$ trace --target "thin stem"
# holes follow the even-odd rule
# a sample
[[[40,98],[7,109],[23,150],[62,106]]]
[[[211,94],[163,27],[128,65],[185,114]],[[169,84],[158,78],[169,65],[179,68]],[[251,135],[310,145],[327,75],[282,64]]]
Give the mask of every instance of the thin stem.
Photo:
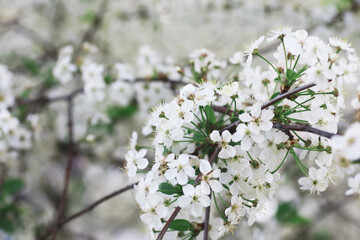
[[[293,145],[293,147],[304,150],[313,151],[326,151],[326,149],[322,149],[314,147],[311,148],[299,146],[300,145]]]
[[[285,118],[296,123],[307,124],[308,124],[308,121],[299,119],[293,118],[286,116]]]
[[[300,57],[300,56],[299,54],[292,69],[293,70],[294,70],[297,64]]]
[[[191,124],[197,128],[202,135],[206,137],[207,136],[202,130],[199,126],[198,126],[192,121],[191,120]]]
[[[222,202],[225,206],[230,207],[230,206],[221,196],[219,192],[218,195]]]
[[[286,153],[286,154],[279,166],[273,171],[270,173],[272,174],[276,173],[278,171],[285,161],[288,155],[289,151],[289,149]]]
[[[306,141],[302,138],[294,131],[292,129],[292,133],[294,133],[305,145],[306,143]]]
[[[304,171],[303,166],[305,169],[305,165],[304,167],[301,162],[298,158],[298,157],[295,152],[293,148],[290,149],[290,150],[299,168],[303,173],[305,176],[309,177],[309,175]]]
[[[175,219],[178,213],[179,213],[181,209],[179,206],[175,208],[175,209],[166,223],[159,234],[157,238],[157,240],[162,240],[165,235],[170,225]]]
[[[283,48],[285,60],[286,66],[286,71],[288,68],[287,56],[284,42],[283,37],[281,40]]]
[[[215,194],[216,193],[212,192],[214,200],[215,206],[219,214],[225,222],[226,221],[227,221],[226,217],[222,214],[218,206]]]
[[[258,53],[255,55],[258,56],[261,58],[271,66],[275,71],[278,75],[280,81],[280,79],[281,79],[279,71],[273,66],[273,64],[268,61],[268,60]]]

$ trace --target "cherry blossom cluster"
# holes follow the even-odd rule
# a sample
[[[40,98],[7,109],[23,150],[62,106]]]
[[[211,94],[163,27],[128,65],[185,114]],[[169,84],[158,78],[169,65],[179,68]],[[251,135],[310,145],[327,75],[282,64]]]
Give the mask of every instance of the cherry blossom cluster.
[[[9,158],[16,157],[17,150],[28,149],[32,146],[32,134],[31,130],[35,130],[38,126],[39,116],[34,114],[29,114],[26,119],[21,120],[16,112],[11,110],[16,104],[14,89],[16,89],[16,85],[14,83],[14,77],[12,73],[8,69],[5,65],[0,64],[0,151],[1,161],[5,161]]]
[[[327,189],[329,184],[356,170],[359,146],[359,136],[358,125],[354,125],[344,136],[337,136],[337,128],[344,105],[344,87],[355,83],[359,75],[359,60],[354,50],[347,41],[337,38],[331,38],[326,42],[315,36],[309,36],[305,30],[293,31],[287,26],[270,32],[267,42],[279,41],[279,45],[272,59],[262,56],[260,45],[266,40],[264,35],[248,46],[244,52],[237,52],[227,61],[217,60],[212,52],[202,48],[190,55],[190,67],[178,71],[193,82],[180,89],[178,95],[170,102],[159,104],[151,113],[149,118],[141,133],[151,137],[152,147],[137,145],[137,134],[133,133],[129,150],[126,155],[126,170],[131,181],[138,180],[135,198],[141,209],[141,219],[146,225],[149,239],[154,239],[170,229],[169,233],[184,239],[192,239],[199,235],[208,234],[212,239],[216,239],[234,230],[236,225],[246,216],[249,225],[262,218],[268,203],[275,195],[281,182],[283,163],[288,162],[289,166],[298,169],[304,176],[297,180],[301,189],[320,194]],[[348,180],[352,188],[348,193],[357,193],[359,185],[356,177]],[[229,68],[236,69],[229,72]]]
[[[357,122],[350,125],[342,136],[339,135],[332,137],[331,142],[332,147],[336,153],[338,158],[342,165],[348,166],[354,164],[360,163],[360,123]],[[348,184],[350,188],[346,193],[346,195],[350,195],[354,194],[356,195],[360,195],[360,173],[353,177],[348,178]]]
[[[103,63],[99,63],[100,54],[97,47],[88,43],[84,43],[79,54],[75,52],[72,46],[66,46],[60,50],[57,62],[53,70],[53,74],[60,84],[55,90],[53,96],[63,95],[67,94],[70,90],[80,93],[80,96],[75,99],[75,106],[81,106],[86,105],[86,108],[81,107],[77,108],[76,113],[80,117],[76,119],[75,126],[77,138],[84,138],[88,136],[90,140],[94,138],[93,134],[89,134],[91,127],[97,124],[113,124],[109,117],[108,111],[112,108],[125,108],[129,106],[136,108],[137,118],[140,121],[146,117],[149,110],[161,101],[165,101],[171,99],[174,95],[174,90],[181,80],[181,76],[176,69],[174,65],[174,60],[170,57],[161,58],[155,51],[146,46],[140,47],[134,66],[128,63],[117,63],[108,65]],[[66,116],[59,118],[59,126],[66,124],[65,120]],[[55,109],[61,115],[62,109]]]

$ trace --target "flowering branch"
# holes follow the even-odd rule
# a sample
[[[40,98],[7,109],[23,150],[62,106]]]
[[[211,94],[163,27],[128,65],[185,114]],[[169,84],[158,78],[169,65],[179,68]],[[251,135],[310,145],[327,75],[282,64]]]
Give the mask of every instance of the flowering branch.
[[[272,105],[285,98],[289,97],[294,94],[304,90],[312,87],[316,85],[315,83],[310,83],[306,84],[294,89],[279,95],[269,101],[261,106],[261,108],[262,110]]]
[[[287,98],[294,94],[312,87],[316,85],[315,83],[308,83],[292,90],[286,92],[277,96],[264,104],[261,106],[261,110],[262,110],[276,103],[285,98]],[[212,107],[214,111],[215,111],[228,114],[229,115],[230,115],[234,112],[233,111],[224,107],[221,107],[214,105]],[[231,124],[224,129],[225,130],[229,130],[232,126]],[[235,121],[234,125],[238,124],[240,121],[236,122]]]
[[[167,231],[170,225],[175,219],[178,213],[180,212],[181,208],[181,207],[177,206],[166,223],[159,234],[157,238],[157,240],[162,240]],[[221,149],[220,147],[217,147],[211,155],[209,159],[210,164],[212,164],[218,156],[219,153]],[[202,173],[200,173],[197,177],[195,181],[195,184],[199,183],[202,175]]]
[[[113,198],[122,193],[132,189],[139,182],[136,182],[128,185],[112,193],[105,196],[98,200],[81,210],[63,219],[57,223],[48,230],[38,238],[38,240],[42,240],[46,239],[57,229],[61,228],[62,226],[75,219],[92,210],[99,205],[108,200]]]

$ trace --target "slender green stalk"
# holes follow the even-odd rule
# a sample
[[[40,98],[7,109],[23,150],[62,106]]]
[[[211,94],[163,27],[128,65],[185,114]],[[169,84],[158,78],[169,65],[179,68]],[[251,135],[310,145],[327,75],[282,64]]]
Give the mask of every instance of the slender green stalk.
[[[288,64],[286,51],[284,42],[283,37],[281,40],[283,48],[285,60],[286,67],[286,71],[288,68]]]
[[[292,69],[293,70],[294,70],[297,64],[300,57],[300,56],[299,54]]]
[[[286,119],[290,120],[297,123],[308,124],[309,124],[308,121],[294,118],[291,118],[286,116]]]
[[[290,149],[290,150],[298,166],[305,176],[309,177],[309,176],[303,168],[307,169],[308,170],[301,162],[300,160],[296,154],[293,148]]]
[[[218,195],[222,202],[225,206],[230,207],[230,206],[221,196],[219,192]]]
[[[291,132],[294,133],[302,142],[306,143],[306,141],[302,138],[294,131]]]
[[[227,222],[227,219],[220,210],[217,203],[216,197],[214,192],[212,192],[213,194],[214,202],[217,210],[219,214],[225,222],[226,220]]]
[[[288,155],[289,151],[289,149],[286,153],[286,154],[279,166],[273,171],[270,173],[272,174],[276,173],[278,171],[285,161]]]
[[[200,132],[202,132],[200,133],[206,137],[207,136],[200,127],[196,125],[192,120],[191,123],[191,124],[195,126],[199,131]]]
[[[278,75],[279,79],[281,79],[280,73],[279,72],[273,65],[273,64],[268,61],[268,60],[258,53],[255,55],[258,56],[261,58],[271,66],[275,71]]]

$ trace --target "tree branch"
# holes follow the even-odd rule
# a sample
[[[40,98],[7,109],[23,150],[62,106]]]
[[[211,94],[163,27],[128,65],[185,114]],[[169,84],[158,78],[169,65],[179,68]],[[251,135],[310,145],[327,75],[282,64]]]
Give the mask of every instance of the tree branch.
[[[299,92],[312,87],[316,85],[315,83],[309,83],[304,85],[303,85],[299,87],[284,93],[277,96],[271,100],[264,104],[263,104],[261,108],[262,110],[274,104],[279,101],[292,95]]]
[[[60,222],[63,217],[67,200],[68,188],[70,177],[71,170],[72,168],[74,155],[73,146],[73,101],[72,97],[73,95],[67,99],[68,106],[67,107],[68,113],[67,111],[68,125],[68,154],[66,170],[64,176],[63,190],[62,192],[61,199],[58,211],[57,222],[58,223]],[[53,238],[51,238],[55,240],[58,232],[57,229],[54,233]]]
[[[291,130],[296,131],[300,131],[313,133],[323,137],[330,138],[335,135],[338,135],[336,134],[325,131],[312,127],[309,125],[301,124],[297,124],[291,125],[279,123],[273,123],[273,128],[275,128],[285,132],[286,133]],[[312,87],[316,85],[315,83],[309,83],[287,92],[279,95],[273,99],[262,105],[261,109],[263,110],[264,109],[274,104],[279,101],[292,95],[299,92]],[[229,115],[233,113],[233,111],[228,109],[224,107],[216,106],[213,105],[212,107],[214,111],[229,114]],[[223,130],[235,131],[236,126],[240,123],[240,120],[237,120],[237,121],[226,126]]]
[[[339,135],[338,134],[332,133],[315,128],[311,127],[310,125],[298,124],[291,125],[279,123],[273,123],[273,127],[282,131],[287,131],[291,130],[296,131],[300,131],[312,133],[328,138],[330,138],[335,135]]]
[[[99,205],[104,202],[128,190],[133,189],[133,188],[138,182],[131,184],[124,187],[112,193],[105,196],[98,200],[81,210],[63,219],[57,223],[38,238],[38,240],[43,240],[47,238],[57,229],[61,228],[62,226],[75,219],[92,210]]]
[[[103,21],[107,8],[108,4],[108,0],[103,0],[96,14],[92,23],[89,27],[85,32],[81,39],[80,45],[85,42],[92,42],[94,37],[96,33],[99,29]]]
[[[211,205],[207,207],[205,211],[204,226],[204,231],[203,229],[204,233],[203,238],[204,240],[208,240],[209,228],[210,215],[210,211]],[[210,191],[210,195],[209,196],[211,200],[212,191]]]
[[[180,212],[181,208],[182,207],[177,206],[166,223],[159,234],[157,238],[157,240],[159,240],[163,239],[163,238],[167,231],[170,225],[175,219],[178,213]]]
[[[8,170],[7,165],[4,163],[0,163],[1,168],[0,175],[0,198],[2,194],[2,192],[3,186],[7,176]]]

